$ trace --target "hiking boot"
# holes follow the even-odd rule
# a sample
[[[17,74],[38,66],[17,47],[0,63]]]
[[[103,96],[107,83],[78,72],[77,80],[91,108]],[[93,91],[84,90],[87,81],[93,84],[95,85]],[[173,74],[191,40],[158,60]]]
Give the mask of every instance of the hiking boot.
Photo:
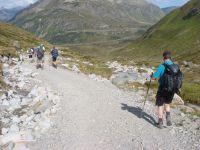
[[[159,118],[157,125],[158,128],[161,129],[163,128],[163,119]]]
[[[166,118],[167,126],[171,126],[172,125],[170,112],[167,112],[166,114]]]

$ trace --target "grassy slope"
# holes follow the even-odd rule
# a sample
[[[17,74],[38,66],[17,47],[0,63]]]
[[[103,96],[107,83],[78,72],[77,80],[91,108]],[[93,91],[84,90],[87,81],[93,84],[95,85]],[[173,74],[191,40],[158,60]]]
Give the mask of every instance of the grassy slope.
[[[192,0],[186,5],[181,8],[174,11],[165,17],[157,24],[151,28],[140,38],[125,48],[117,51],[117,52],[112,53],[112,56],[119,56],[126,57],[130,59],[135,59],[141,61],[141,60],[146,61],[157,61],[164,49],[165,50],[172,50],[177,60],[185,60],[192,61],[196,63],[200,62],[200,25],[199,26],[200,20],[200,14],[194,16],[184,20],[183,18],[188,15],[191,10],[195,8],[200,9],[200,0]]]
[[[16,50],[21,49],[25,49],[29,47],[33,47],[37,46],[42,43],[44,43],[48,48],[49,46],[49,44],[43,40],[40,39],[34,36],[30,33],[23,30],[19,28],[6,23],[1,23],[0,21],[0,54],[5,54],[9,53],[14,54],[16,53]]]
[[[77,66],[81,71],[82,72],[89,75],[89,74],[93,74],[100,75],[105,78],[109,79],[111,77],[112,73],[111,69],[106,66],[106,61],[103,60],[103,59],[86,55],[81,54],[83,53],[77,52],[75,51],[67,48],[59,47],[59,48],[62,52],[62,57],[66,58],[70,58],[73,60],[64,62],[62,63],[66,63],[72,66],[73,64],[77,65]],[[88,62],[93,64],[92,66],[82,63],[84,62]],[[75,61],[78,60],[80,61]]]

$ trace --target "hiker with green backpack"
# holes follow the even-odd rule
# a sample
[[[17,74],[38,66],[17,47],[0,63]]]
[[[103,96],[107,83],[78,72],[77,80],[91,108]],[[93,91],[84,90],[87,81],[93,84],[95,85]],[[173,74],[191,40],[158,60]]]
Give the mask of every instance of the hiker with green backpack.
[[[163,120],[164,112],[166,112],[166,120],[167,126],[171,126],[172,124],[170,112],[170,105],[174,97],[175,93],[179,94],[179,91],[182,86],[183,76],[182,71],[181,73],[180,67],[171,60],[171,52],[169,51],[165,51],[163,54],[163,62],[164,63],[160,64],[155,73],[152,73],[151,78],[154,79],[159,79],[159,85],[156,97],[156,106],[158,106],[158,120],[157,127],[161,129],[163,128]]]
[[[37,68],[42,68],[43,70],[44,66],[44,58],[45,48],[43,44],[42,44],[37,48],[36,53],[37,59],[37,63],[36,68],[39,69]]]

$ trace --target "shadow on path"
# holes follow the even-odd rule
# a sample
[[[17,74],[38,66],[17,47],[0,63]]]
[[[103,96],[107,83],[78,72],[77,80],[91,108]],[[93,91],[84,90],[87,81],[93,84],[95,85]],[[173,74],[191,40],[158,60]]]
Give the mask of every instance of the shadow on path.
[[[126,110],[131,113],[138,117],[138,118],[142,118],[143,119],[154,126],[156,125],[156,122],[154,118],[150,115],[145,112],[144,111],[141,116],[141,113],[142,109],[138,107],[135,107],[129,106],[126,104],[121,103],[122,107],[121,108],[122,110]]]

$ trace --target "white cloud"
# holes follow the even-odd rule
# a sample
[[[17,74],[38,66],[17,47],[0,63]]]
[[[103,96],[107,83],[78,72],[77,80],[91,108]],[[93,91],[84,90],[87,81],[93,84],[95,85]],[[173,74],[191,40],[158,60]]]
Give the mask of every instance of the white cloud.
[[[26,6],[33,3],[37,1],[38,0],[0,0],[0,7],[10,8],[18,6]]]

